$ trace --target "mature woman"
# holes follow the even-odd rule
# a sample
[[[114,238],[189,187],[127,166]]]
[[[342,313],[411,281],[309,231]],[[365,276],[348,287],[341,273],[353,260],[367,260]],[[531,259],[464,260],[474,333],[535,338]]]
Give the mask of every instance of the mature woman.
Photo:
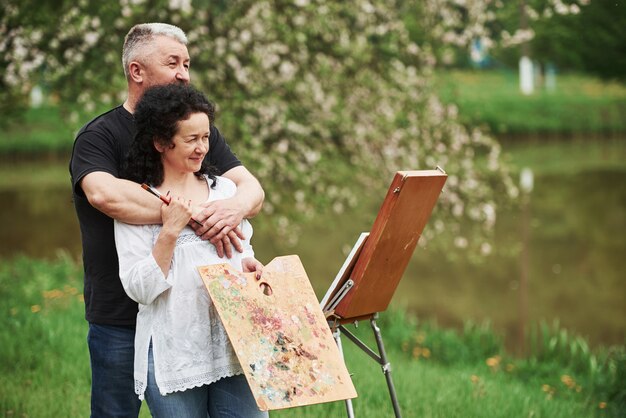
[[[253,228],[245,219],[240,226],[244,236],[244,253],[235,252],[232,258],[219,258],[214,245],[200,239],[188,225],[192,221],[193,208],[206,201],[229,198],[236,193],[236,186],[228,179],[214,175],[204,158],[208,151],[210,129],[214,121],[214,107],[204,95],[190,86],[173,84],[151,88],[145,92],[135,111],[137,133],[129,153],[125,172],[128,179],[141,183],[148,183],[170,198],[170,203],[161,205],[162,225],[130,225],[115,221],[115,238],[119,258],[120,276],[126,293],[139,304],[135,342],[135,389],[141,400],[144,396],[154,417],[211,417],[228,416],[247,417],[268,416],[258,410],[225,330],[210,300],[196,267],[200,265],[227,263],[240,270],[260,273],[262,266],[255,258],[250,243]]]

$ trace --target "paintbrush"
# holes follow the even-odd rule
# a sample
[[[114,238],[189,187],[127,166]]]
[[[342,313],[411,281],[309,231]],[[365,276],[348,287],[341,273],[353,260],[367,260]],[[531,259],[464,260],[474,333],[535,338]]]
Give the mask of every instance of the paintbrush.
[[[168,206],[170,202],[172,197],[161,194],[156,188],[145,183],[141,183],[141,187],[158,198]],[[192,217],[191,220],[193,221],[197,224],[201,226],[203,225],[203,224]]]

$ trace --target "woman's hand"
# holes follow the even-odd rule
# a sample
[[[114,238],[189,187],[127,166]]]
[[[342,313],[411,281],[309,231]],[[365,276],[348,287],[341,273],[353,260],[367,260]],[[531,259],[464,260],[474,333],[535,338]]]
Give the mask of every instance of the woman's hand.
[[[253,257],[247,257],[242,260],[242,264],[243,272],[256,272],[255,276],[257,280],[260,280],[263,268],[263,264],[261,263]]]
[[[163,225],[152,251],[153,256],[166,278],[168,277],[170,267],[177,239],[181,231],[187,224],[191,218],[192,211],[191,208],[191,201],[180,197],[170,199],[169,205],[164,203],[161,208],[161,214]]]
[[[167,229],[169,231],[178,235],[183,228],[188,224],[192,215],[191,201],[187,200],[182,197],[171,198],[169,205],[163,204],[161,208],[161,213],[163,224],[163,229]]]

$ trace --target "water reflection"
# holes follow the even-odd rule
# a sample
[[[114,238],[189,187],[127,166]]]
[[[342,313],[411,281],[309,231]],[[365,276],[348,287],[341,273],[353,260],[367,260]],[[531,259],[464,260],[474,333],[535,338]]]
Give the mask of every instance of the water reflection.
[[[531,216],[528,297],[530,322],[559,319],[562,326],[591,339],[592,343],[623,344],[626,330],[626,292],[624,280],[626,245],[623,235],[626,225],[626,171],[597,171],[566,177],[545,175],[537,178],[530,203]],[[489,318],[496,328],[505,333],[509,342],[514,340],[518,325],[520,222],[519,208],[499,214],[493,255],[479,265],[460,260],[451,262],[442,251],[419,247],[395,295],[393,303],[408,307],[422,318],[435,318],[442,325],[460,325],[466,319],[482,320]],[[80,235],[68,186],[57,189],[0,190],[2,227],[0,231],[0,257],[6,258],[21,253],[34,257],[53,258],[60,248],[80,258]],[[370,215],[356,218],[349,214],[306,227],[296,248],[288,248],[259,227],[253,241],[258,257],[265,262],[278,255],[296,254],[300,256],[320,300],[343,261],[346,247],[350,247],[361,232],[369,228],[378,208],[376,202]]]
[[[528,283],[528,314],[530,322],[559,320],[560,324],[570,330],[587,337],[594,343],[623,344],[626,334],[626,285],[624,273],[626,269],[626,240],[622,237],[626,226],[626,172],[606,170],[569,176],[543,176],[537,179],[529,204],[530,220]],[[428,315],[434,312],[441,323],[458,325],[461,318],[490,318],[497,327],[506,331],[509,343],[514,342],[519,324],[519,291],[522,214],[519,208],[499,214],[493,255],[477,266],[463,261],[451,263],[439,254],[429,253],[428,249],[417,252],[406,276],[412,278],[402,282],[397,294],[398,299],[415,308],[420,315]]]
[[[66,250],[71,254],[79,256],[81,252],[80,233],[71,198],[71,190],[68,184],[67,188],[48,189],[42,188],[0,190],[0,217],[2,224],[0,231],[0,257],[5,258],[18,254],[25,254],[29,256],[40,258],[51,258],[60,250]]]

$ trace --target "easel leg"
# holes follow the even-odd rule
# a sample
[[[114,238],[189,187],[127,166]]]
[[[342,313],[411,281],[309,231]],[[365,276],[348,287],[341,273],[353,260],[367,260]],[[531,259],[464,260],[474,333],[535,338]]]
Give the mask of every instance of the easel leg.
[[[379,314],[375,314],[370,320],[371,326],[375,335],[380,357],[380,363],[387,382],[388,387],[394,411],[396,418],[401,418],[401,414],[394,386],[391,375],[391,364],[388,362],[380,330],[376,323],[376,320]]]
[[[378,348],[378,354],[374,351],[342,325],[337,328],[350,340],[368,355],[381,365],[383,372],[385,376],[391,399],[394,412],[396,418],[401,418],[401,414],[391,374],[391,366],[387,358],[380,330],[376,323],[376,319],[378,318],[378,314],[375,314],[370,320],[371,325],[373,330]]]
[[[339,349],[339,351],[343,360],[343,352],[341,340],[341,333],[338,327],[333,333],[333,336]],[[348,418],[354,418],[354,412],[353,408],[352,401],[351,399],[346,399],[345,402],[346,409]]]

